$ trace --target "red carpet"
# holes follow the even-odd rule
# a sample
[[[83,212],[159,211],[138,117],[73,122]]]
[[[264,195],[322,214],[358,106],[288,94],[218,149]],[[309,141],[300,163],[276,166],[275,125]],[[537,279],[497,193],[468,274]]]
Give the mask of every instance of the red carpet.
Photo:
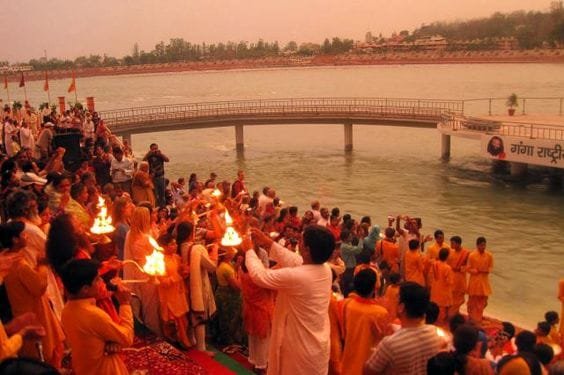
[[[129,371],[132,372],[144,373],[148,375],[172,375],[177,374],[212,375],[234,374],[232,372],[205,354],[197,350],[181,351],[170,344],[164,341],[151,337],[136,337],[133,347],[123,350],[123,359]]]

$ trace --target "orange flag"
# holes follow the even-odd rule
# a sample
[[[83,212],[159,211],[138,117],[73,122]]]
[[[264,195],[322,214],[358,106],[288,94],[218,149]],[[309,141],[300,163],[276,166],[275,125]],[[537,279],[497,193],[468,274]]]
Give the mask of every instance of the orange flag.
[[[46,70],[45,73],[45,77],[44,88],[43,86],[44,91],[49,91],[49,89],[48,74]]]
[[[4,88],[7,89],[8,89],[8,81],[7,76],[4,76]]]
[[[76,89],[75,74],[73,70],[72,75],[72,79],[71,84],[70,84],[68,89],[68,93],[75,91],[76,91]]]
[[[25,87],[25,83],[24,74],[22,70],[21,74],[20,83],[19,82],[19,87]]]

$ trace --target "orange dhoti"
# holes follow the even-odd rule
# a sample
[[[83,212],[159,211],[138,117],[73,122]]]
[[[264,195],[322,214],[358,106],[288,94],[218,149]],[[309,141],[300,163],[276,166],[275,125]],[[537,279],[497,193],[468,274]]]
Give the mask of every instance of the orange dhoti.
[[[470,295],[468,300],[467,307],[468,314],[471,321],[479,325],[481,325],[483,317],[483,313],[487,305],[488,300],[488,296],[484,296]]]

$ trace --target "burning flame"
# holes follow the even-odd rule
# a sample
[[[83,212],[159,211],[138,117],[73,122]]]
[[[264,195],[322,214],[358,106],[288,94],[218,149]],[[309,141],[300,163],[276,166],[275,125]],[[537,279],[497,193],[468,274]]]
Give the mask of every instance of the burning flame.
[[[222,194],[220,190],[218,189],[216,189],[210,194],[214,197],[219,198]]]
[[[233,221],[227,210],[225,212],[225,220],[227,227],[225,232],[221,241],[221,246],[237,246],[242,243],[242,239],[232,226]]]
[[[233,222],[233,221],[228,211],[225,211],[225,220],[227,227],[232,226]]]
[[[144,266],[143,265],[143,270],[146,274],[154,276],[162,276],[166,274],[164,256],[162,252],[164,250],[157,242],[153,237],[149,236],[149,242],[153,248],[152,254],[146,256],[146,262]]]
[[[96,218],[95,217],[94,223],[90,229],[91,233],[96,234],[104,234],[114,232],[115,228],[112,224],[112,218],[108,214],[104,199],[99,195],[97,207],[100,211]]]

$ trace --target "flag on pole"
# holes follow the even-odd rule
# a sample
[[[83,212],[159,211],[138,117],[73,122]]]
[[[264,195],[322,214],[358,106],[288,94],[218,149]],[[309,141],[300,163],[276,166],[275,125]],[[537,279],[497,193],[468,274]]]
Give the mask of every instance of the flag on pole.
[[[24,74],[22,70],[21,74],[20,83],[19,82],[19,87],[25,87],[25,83]]]
[[[46,70],[45,73],[45,77],[44,88],[43,86],[44,91],[49,91],[49,89],[48,74]]]
[[[74,92],[72,91],[76,92],[76,87],[75,74],[73,70],[72,75],[72,80],[70,86],[69,84],[68,93]]]

